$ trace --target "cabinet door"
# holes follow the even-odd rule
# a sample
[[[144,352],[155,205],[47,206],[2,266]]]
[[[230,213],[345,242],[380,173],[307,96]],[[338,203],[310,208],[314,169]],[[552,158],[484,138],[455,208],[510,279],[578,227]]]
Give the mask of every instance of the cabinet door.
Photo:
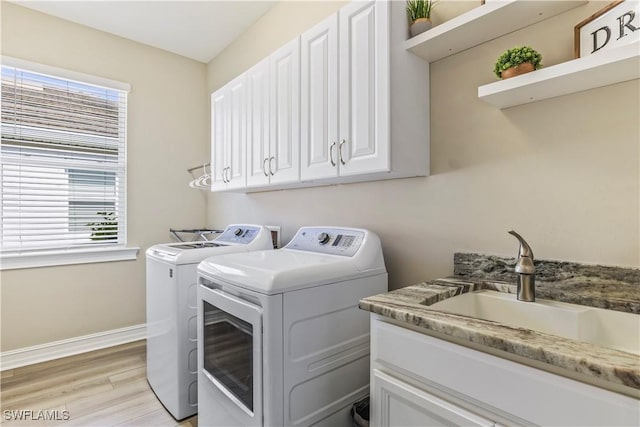
[[[339,151],[341,155],[341,166],[340,175],[351,175],[390,170],[389,109],[389,2],[377,2],[373,1],[361,2],[356,1],[348,4],[339,11],[340,53],[340,114]],[[403,140],[395,143],[403,144]]]
[[[227,143],[227,137],[228,112],[227,105],[226,88],[224,87],[211,94],[211,167],[212,179],[211,190],[214,191],[226,189],[226,182],[224,176],[226,166],[225,157],[225,146]]]
[[[493,421],[481,417],[425,391],[417,388],[382,372],[377,370],[373,370],[371,387],[373,400],[371,404],[372,411],[371,425],[379,427],[410,426],[428,427],[433,426],[494,426]]]
[[[300,160],[299,156],[300,136],[300,38],[295,38],[270,56],[271,103],[270,142],[270,162],[271,183],[293,182],[299,180]]]
[[[337,149],[338,137],[338,15],[336,13],[301,36],[301,181],[338,176],[339,163]]]
[[[246,101],[246,75],[244,74],[231,81],[227,86],[228,90],[229,130],[228,137],[228,152],[225,154],[228,171],[226,177],[228,181],[227,186],[228,189],[242,188],[246,186],[246,112],[247,108]]]
[[[269,72],[269,60],[265,59],[249,70],[247,74],[247,186],[264,185],[269,183],[269,176],[268,161],[270,156],[269,151],[269,126],[270,116],[269,93],[270,89]]]

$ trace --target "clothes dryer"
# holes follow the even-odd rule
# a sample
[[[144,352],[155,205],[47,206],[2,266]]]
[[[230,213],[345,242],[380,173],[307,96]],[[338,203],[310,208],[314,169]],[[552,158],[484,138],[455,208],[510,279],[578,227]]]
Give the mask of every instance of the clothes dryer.
[[[147,362],[147,379],[156,395],[168,411],[178,420],[191,416],[197,411],[197,374],[196,291],[197,265],[204,259],[214,254],[273,249],[271,234],[267,227],[256,225],[237,225],[230,225],[215,240],[161,244],[150,247],[146,252],[146,278]]]
[[[213,256],[202,261],[198,268],[198,420],[200,426],[307,426],[314,425],[351,426],[349,410],[354,403],[369,393],[369,315],[358,308],[359,299],[387,291],[387,275],[379,237],[366,229],[335,227],[302,227],[285,249]]]

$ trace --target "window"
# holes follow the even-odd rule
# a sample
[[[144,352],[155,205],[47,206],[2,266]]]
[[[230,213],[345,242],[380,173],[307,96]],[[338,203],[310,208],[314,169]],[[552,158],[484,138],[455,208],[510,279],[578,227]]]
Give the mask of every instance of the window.
[[[0,228],[3,262],[7,259],[5,255],[27,255],[31,252],[85,251],[123,247],[126,243],[126,144],[127,86],[114,81],[112,86],[95,84],[92,80],[101,80],[83,75],[85,80],[67,78],[73,73],[47,68],[60,73],[43,73],[35,63],[22,66],[8,66],[3,58],[1,77],[1,145],[0,153],[2,198]]]

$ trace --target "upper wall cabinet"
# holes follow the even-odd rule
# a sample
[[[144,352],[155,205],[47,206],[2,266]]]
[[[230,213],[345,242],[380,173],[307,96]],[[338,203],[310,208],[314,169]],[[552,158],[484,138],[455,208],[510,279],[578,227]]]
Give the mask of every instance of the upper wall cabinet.
[[[341,175],[345,176],[373,172],[389,172],[391,168],[390,161],[391,142],[389,132],[390,121],[389,110],[390,84],[389,37],[390,33],[388,4],[352,2],[339,11],[339,56],[340,60],[339,83],[339,139],[337,153]],[[404,28],[394,27],[394,30],[403,32]],[[426,124],[427,117],[422,118]]]
[[[212,191],[221,190],[241,189],[246,187],[246,117],[246,77],[244,73],[211,95],[211,129],[212,145],[211,150],[212,158],[211,162],[212,168]]]
[[[299,179],[300,161],[299,157],[300,141],[300,40],[296,38],[271,55],[269,59],[270,64],[271,96],[270,130],[269,172],[272,184],[294,182]]]
[[[300,48],[298,37],[246,72],[247,86],[247,187],[264,186],[274,184],[299,182],[299,128],[300,124],[299,111],[300,85],[299,86]]]
[[[348,182],[427,175],[429,162],[429,82],[428,65],[409,54],[401,47],[407,35],[406,11],[403,2],[354,1],[301,36],[301,180],[319,183]]]
[[[301,180],[311,180],[338,176],[339,166],[336,155],[338,139],[338,17],[336,13],[301,36]]]
[[[379,172],[390,173],[389,96],[389,7],[373,2],[352,2],[337,13],[302,35],[302,89],[301,102],[302,108],[301,141],[302,164],[301,175],[302,181],[351,176]]]
[[[269,167],[270,153],[270,92],[269,59],[267,58],[256,65],[246,72],[247,84],[247,186],[268,185],[271,176]]]
[[[407,33],[405,2],[369,1],[354,1],[277,51],[246,73],[248,156],[247,162],[248,174],[246,191],[286,188],[428,175],[429,161],[429,65],[403,48]],[[213,158],[214,167],[226,167]],[[213,190],[232,188],[213,185]],[[270,89],[267,96],[265,87],[268,81]],[[212,97],[212,112],[216,108]],[[214,131],[212,137],[219,138]]]

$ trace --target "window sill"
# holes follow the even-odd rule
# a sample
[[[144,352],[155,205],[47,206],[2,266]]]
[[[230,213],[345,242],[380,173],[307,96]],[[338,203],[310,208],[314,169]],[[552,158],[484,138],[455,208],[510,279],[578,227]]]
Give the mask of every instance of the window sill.
[[[110,247],[108,248],[75,249],[63,250],[39,251],[19,253],[5,254],[0,254],[0,270],[6,270],[55,266],[80,264],[106,262],[136,260],[140,249],[137,247]]]

